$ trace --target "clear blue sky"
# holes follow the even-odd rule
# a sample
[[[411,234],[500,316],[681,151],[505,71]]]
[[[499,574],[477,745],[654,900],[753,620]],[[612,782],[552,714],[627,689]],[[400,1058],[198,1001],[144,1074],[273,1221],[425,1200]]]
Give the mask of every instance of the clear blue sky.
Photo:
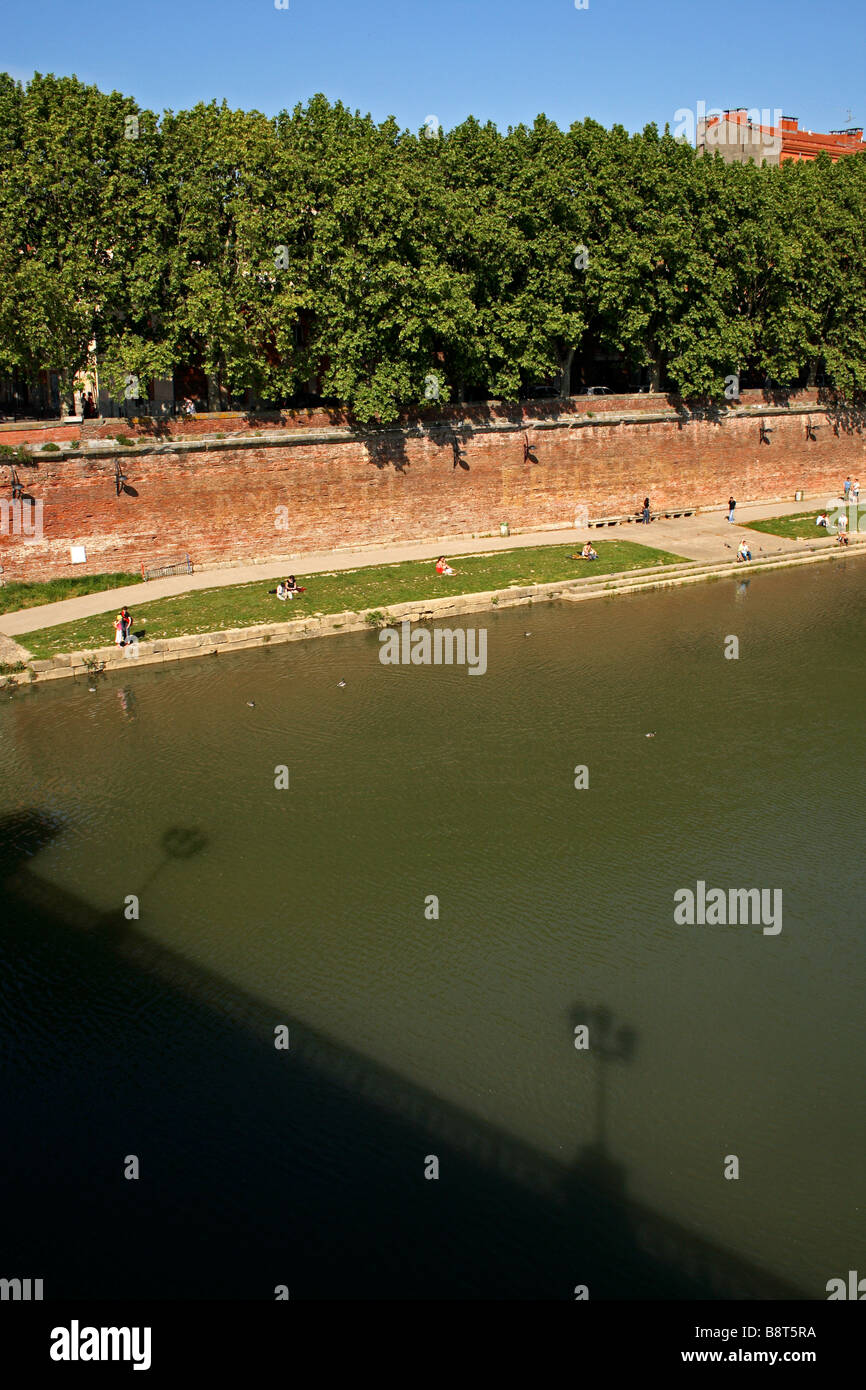
[[[635,131],[651,121],[674,126],[677,108],[748,106],[799,116],[802,127],[819,131],[865,121],[866,2],[860,0],[589,0],[588,9],[576,10],[574,0],[290,0],[287,10],[277,10],[273,0],[146,0],[140,4],[90,0],[78,8],[60,0],[11,0],[4,10],[0,67],[23,79],[35,71],[74,74],[106,91],[117,89],[157,112],[215,98],[272,115],[320,91],[379,120],[392,113],[403,127],[419,129],[431,114],[447,129],[471,113],[504,129],[543,112],[563,127],[586,116]]]

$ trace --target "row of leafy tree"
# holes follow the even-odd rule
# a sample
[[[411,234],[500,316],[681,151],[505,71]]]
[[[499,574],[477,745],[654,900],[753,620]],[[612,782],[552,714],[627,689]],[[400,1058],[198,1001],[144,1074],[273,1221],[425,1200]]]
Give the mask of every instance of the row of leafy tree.
[[[390,421],[411,404],[475,396],[516,400],[551,373],[567,384],[572,358],[587,342],[622,358],[688,399],[722,398],[730,374],[749,370],[782,382],[818,367],[843,399],[866,387],[866,160],[859,156],[772,168],[723,164],[648,126],[639,136],[584,120],[563,131],[544,117],[506,133],[470,119],[451,131],[405,132],[391,118],[381,124],[319,96],[273,119],[211,103],[159,118],[123,95],[40,74],[25,86],[0,73],[0,374],[57,370],[68,388],[94,341],[103,382],[168,375],[179,362],[194,362],[236,394],[249,389],[264,401],[290,400],[318,377],[322,396],[340,403],[359,421]]]

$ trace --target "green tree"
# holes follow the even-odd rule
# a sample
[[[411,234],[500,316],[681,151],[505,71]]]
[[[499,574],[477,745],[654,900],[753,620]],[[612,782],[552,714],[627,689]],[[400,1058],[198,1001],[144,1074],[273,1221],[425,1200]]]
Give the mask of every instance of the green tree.
[[[0,123],[3,133],[0,167],[0,359],[4,368],[33,376],[46,369],[59,372],[63,397],[69,403],[74,375],[85,363],[94,334],[105,259],[105,234],[102,191],[104,171],[97,154],[112,107],[121,103],[74,79],[35,75],[25,89],[4,74],[0,79]]]

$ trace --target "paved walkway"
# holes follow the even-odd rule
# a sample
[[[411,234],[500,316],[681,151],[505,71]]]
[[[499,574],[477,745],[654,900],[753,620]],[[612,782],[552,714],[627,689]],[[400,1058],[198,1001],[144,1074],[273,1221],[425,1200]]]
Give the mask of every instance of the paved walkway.
[[[2,662],[3,636],[15,639],[21,634],[112,611],[127,603],[129,607],[191,591],[255,582],[271,581],[292,573],[301,576],[319,571],[336,571],[434,558],[447,550],[451,555],[508,550],[550,544],[573,545],[586,538],[628,540],[671,551],[690,560],[713,561],[733,559],[741,537],[748,536],[754,555],[764,556],[798,549],[797,541],[748,531],[727,522],[724,509],[676,519],[654,521],[647,527],[640,524],[624,524],[584,533],[568,527],[507,537],[453,538],[413,544],[394,544],[358,549],[292,555],[270,562],[201,571],[69,599],[0,616],[0,658]],[[818,498],[789,503],[779,502],[737,506],[737,518],[743,522],[827,507],[827,497],[822,493]],[[810,543],[816,541],[814,526],[808,533]],[[836,542],[828,537],[827,546]],[[18,659],[8,654],[6,660]]]

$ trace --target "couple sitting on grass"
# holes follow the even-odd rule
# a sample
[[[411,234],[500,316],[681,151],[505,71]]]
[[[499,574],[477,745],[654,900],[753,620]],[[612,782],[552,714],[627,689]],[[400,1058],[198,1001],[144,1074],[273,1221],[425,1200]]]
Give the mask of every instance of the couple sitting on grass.
[[[569,556],[570,559],[595,560],[599,557],[588,539],[579,555],[576,553]]]
[[[275,594],[282,601],[290,600],[305,592],[305,588],[296,584],[295,576],[291,575],[288,579],[279,583],[275,591],[268,591]]]

